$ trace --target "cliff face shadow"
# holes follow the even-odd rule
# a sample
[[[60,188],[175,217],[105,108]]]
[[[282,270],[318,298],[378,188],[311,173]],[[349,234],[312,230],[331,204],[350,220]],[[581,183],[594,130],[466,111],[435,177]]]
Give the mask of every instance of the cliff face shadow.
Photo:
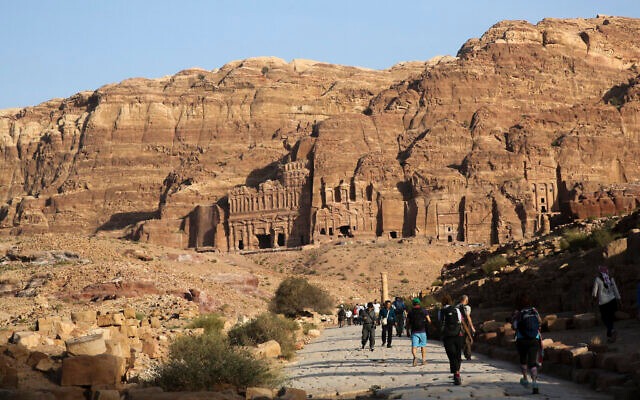
[[[111,231],[118,230],[145,220],[154,219],[159,218],[159,212],[156,210],[152,211],[126,212],[112,214],[109,220],[97,228],[95,232],[104,231]]]

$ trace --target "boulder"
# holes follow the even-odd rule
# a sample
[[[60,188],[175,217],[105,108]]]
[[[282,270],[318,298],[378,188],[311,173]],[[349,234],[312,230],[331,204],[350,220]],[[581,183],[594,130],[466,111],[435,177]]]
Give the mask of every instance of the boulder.
[[[95,334],[67,340],[65,343],[68,353],[72,355],[85,355],[90,356],[102,354],[107,351],[105,340],[101,334]]]
[[[627,249],[627,237],[615,240],[611,242],[605,247],[604,252],[607,258],[615,257],[624,253]]]
[[[63,359],[61,375],[61,386],[67,386],[116,385],[120,383],[125,371],[125,362],[122,358],[111,355],[103,354],[94,356],[82,355]]]
[[[300,389],[292,388],[283,388],[278,392],[278,399],[285,400],[307,400],[307,395],[305,391]]]
[[[250,387],[246,389],[245,396],[245,400],[270,400],[274,398],[274,394],[272,389],[259,387]]]
[[[106,354],[108,354],[123,358],[130,358],[131,356],[130,346],[128,340],[122,336],[118,338],[114,338],[105,340]]]
[[[136,319],[136,310],[131,307],[127,307],[123,309],[123,314],[126,319]]]
[[[95,310],[87,310],[85,311],[79,311],[71,313],[71,319],[75,324],[83,326],[91,326],[95,324],[97,319],[97,314]]]
[[[571,320],[568,318],[554,318],[556,319],[551,319],[547,320],[547,324],[548,330],[552,332],[566,330],[569,322]]]
[[[574,365],[574,359],[578,356],[585,353],[589,352],[587,347],[571,347],[562,350],[561,355],[561,362],[566,365]]]
[[[316,329],[310,329],[306,335],[312,338],[316,338],[320,336],[321,336],[321,334],[320,330]]]
[[[97,325],[101,327],[116,326],[120,326],[124,324],[125,318],[123,313],[111,313],[107,314],[97,315]]]
[[[160,347],[158,341],[154,339],[148,338],[146,338],[142,340],[142,353],[147,354],[150,358],[154,359],[159,357],[160,355]]]
[[[595,353],[591,352],[592,351],[587,351],[574,357],[574,362],[577,368],[584,369],[592,369],[595,365]]]
[[[573,318],[573,327],[576,329],[587,329],[592,327],[596,325],[597,321],[597,316],[593,313],[585,313],[583,314],[576,314]]]
[[[275,340],[271,340],[264,343],[259,344],[253,349],[253,353],[256,358],[278,358],[281,354],[281,347],[279,343]]]
[[[28,349],[33,349],[37,347],[41,344],[42,339],[41,335],[35,332],[29,331],[14,332],[11,341],[16,344],[18,344]]]
[[[36,365],[34,367],[35,370],[46,373],[54,370],[57,369],[58,365],[51,358],[47,357],[40,359]]]

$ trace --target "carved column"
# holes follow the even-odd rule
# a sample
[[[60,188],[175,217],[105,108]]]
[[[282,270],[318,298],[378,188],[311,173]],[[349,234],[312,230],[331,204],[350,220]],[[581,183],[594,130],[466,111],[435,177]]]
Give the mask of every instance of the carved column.
[[[387,272],[381,272],[381,303],[389,299],[388,287]]]

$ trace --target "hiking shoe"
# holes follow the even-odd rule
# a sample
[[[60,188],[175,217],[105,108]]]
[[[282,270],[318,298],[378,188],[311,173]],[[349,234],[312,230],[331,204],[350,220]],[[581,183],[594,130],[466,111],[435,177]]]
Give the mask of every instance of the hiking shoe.
[[[414,357],[413,359],[413,363],[412,364],[414,367],[417,366],[417,358]]]
[[[373,346],[372,348],[371,346],[370,351],[373,352],[374,350]]]
[[[454,381],[454,385],[461,385],[461,377],[459,373],[455,374],[453,379]]]
[[[522,377],[524,378],[520,378],[520,383],[523,387],[528,388],[529,386],[529,382],[526,378]]]
[[[532,394],[539,394],[539,390],[537,382],[533,382],[532,385]]]
[[[387,345],[387,348],[391,348],[392,346],[391,345]]]

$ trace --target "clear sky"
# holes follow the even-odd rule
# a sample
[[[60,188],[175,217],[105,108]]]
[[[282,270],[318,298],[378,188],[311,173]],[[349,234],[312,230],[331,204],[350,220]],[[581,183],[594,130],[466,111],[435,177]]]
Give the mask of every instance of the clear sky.
[[[640,0],[451,0],[445,1],[335,0],[254,0],[209,0],[103,0],[0,0],[0,109],[33,105],[54,97],[67,97],[81,90],[93,90],[103,85],[132,77],[162,77],[190,67],[217,68],[232,60],[258,56],[276,56],[284,59],[305,58],[332,63],[385,69],[400,61],[425,60],[437,55],[454,55],[467,38],[479,36],[493,24],[504,19],[524,19],[534,24],[543,18],[594,17],[598,14],[619,15],[640,18]]]

